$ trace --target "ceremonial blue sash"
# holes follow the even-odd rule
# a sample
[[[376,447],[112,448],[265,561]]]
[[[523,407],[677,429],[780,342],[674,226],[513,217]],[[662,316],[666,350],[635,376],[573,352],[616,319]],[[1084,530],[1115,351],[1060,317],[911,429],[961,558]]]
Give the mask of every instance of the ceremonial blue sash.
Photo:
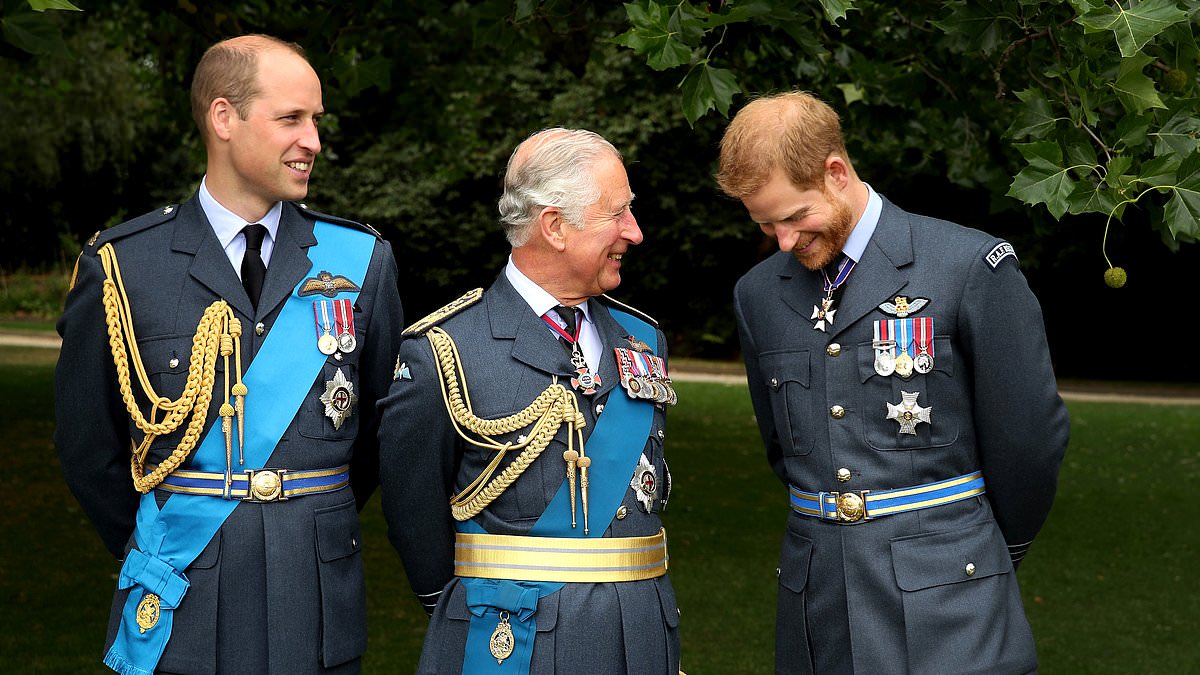
[[[197,495],[173,494],[160,510],[152,490],[141,497],[135,529],[136,549],[130,551],[121,569],[118,589],[132,588],[125,603],[115,641],[103,660],[106,666],[123,675],[149,675],[153,673],[171,635],[174,609],[178,607],[190,585],[183,572],[200,554],[241,500]],[[295,289],[281,310],[271,330],[242,379],[249,392],[245,400],[245,419],[253,421],[244,430],[244,469],[261,469],[294,418],[327,357],[314,347],[311,299],[300,298]],[[313,270],[337,270],[361,288],[376,239],[367,233],[318,221],[313,230],[319,244],[307,249]],[[225,471],[225,442],[221,424],[213,424],[192,457],[190,467],[201,470]],[[148,594],[158,595],[160,605],[142,604]],[[148,629],[140,627],[137,612],[143,612],[143,625],[157,619]],[[352,299],[358,297],[356,292],[345,294]]]
[[[479,578],[462,578],[471,617],[462,670],[463,675],[525,675],[529,672],[536,629],[537,599],[557,592],[564,584],[560,582],[511,581]],[[652,402],[632,399],[620,386],[610,392],[603,414],[586,442],[587,455],[593,459],[589,474],[590,512],[615,514],[622,501],[652,426],[654,408]],[[582,528],[571,528],[571,494],[566,479],[528,534],[532,536],[570,538],[598,538],[603,536],[611,520],[583,535]],[[501,610],[508,613],[515,644],[512,655],[501,664],[490,655],[490,638],[498,623]],[[657,344],[657,332],[647,323],[629,314],[609,308],[610,313],[630,333],[645,344]],[[486,533],[474,520],[457,524],[460,532]]]

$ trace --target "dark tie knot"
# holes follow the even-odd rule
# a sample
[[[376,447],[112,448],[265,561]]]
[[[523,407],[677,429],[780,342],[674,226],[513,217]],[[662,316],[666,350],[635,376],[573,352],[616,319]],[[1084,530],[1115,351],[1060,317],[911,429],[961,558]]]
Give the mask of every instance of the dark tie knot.
[[[246,247],[248,250],[261,251],[262,244],[267,233],[267,228],[260,224],[247,224],[242,230],[246,239]]]
[[[573,308],[560,305],[554,308],[554,310],[564,322],[566,327],[566,332],[574,336],[577,324],[577,314],[580,310],[577,308]]]

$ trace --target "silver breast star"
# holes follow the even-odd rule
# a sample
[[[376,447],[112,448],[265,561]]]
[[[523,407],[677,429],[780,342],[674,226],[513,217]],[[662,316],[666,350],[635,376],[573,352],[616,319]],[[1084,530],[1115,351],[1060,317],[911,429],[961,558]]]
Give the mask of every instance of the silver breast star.
[[[931,424],[931,415],[932,407],[921,407],[916,402],[920,392],[911,393],[902,391],[902,402],[898,405],[886,403],[888,411],[887,418],[896,420],[900,426],[899,433],[904,434],[916,435],[916,425],[922,422]]]

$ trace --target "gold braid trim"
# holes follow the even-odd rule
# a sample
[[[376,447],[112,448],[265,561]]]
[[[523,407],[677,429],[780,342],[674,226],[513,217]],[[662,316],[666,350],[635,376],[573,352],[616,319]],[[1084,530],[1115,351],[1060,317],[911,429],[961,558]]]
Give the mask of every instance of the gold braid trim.
[[[511,485],[545,450],[562,424],[568,424],[568,443],[572,450],[577,440],[581,456],[583,450],[582,429],[586,423],[573,393],[557,382],[550,384],[526,409],[507,417],[491,420],[483,419],[474,415],[458,350],[452,338],[441,327],[433,327],[426,334],[439,367],[438,371],[442,394],[448,413],[457,433],[470,444],[496,453],[482,473],[461,492],[450,499],[451,514],[458,521],[468,520],[482,511]],[[492,437],[524,429],[532,426],[523,443],[497,443]],[[493,477],[506,453],[517,450],[521,453],[498,475]]]
[[[204,429],[215,385],[215,368],[218,355],[224,356],[226,363],[226,402],[222,411],[229,406],[228,355],[234,352],[239,367],[238,380],[240,385],[240,322],[224,300],[212,303],[204,312],[198,324],[193,340],[186,383],[179,398],[172,400],[157,394],[151,384],[138,348],[131,310],[114,249],[107,243],[97,251],[106,276],[103,286],[103,301],[111,353],[116,367],[121,395],[128,413],[138,429],[146,433],[141,442],[132,449],[131,468],[135,488],[142,493],[149,492],[179,466],[194,449]],[[150,446],[156,437],[176,432],[190,414],[191,418],[174,452],[149,474],[145,474],[145,460]],[[150,405],[150,416],[143,415],[134,395],[130,367],[131,362],[142,392]],[[164,416],[157,420],[160,410]]]

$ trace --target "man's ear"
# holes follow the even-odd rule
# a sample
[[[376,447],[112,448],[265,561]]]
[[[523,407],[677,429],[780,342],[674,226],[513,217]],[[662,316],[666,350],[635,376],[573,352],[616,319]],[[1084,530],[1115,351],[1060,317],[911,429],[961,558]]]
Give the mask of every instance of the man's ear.
[[[843,190],[849,185],[851,176],[851,171],[846,159],[838,154],[831,154],[826,159],[824,163],[825,171],[825,178],[829,183],[830,187],[839,192]]]
[[[238,116],[238,112],[226,98],[220,97],[215,99],[210,103],[208,111],[208,121],[215,137],[225,141],[229,140],[234,120],[233,118]]]
[[[551,247],[560,252],[566,249],[566,230],[568,225],[559,207],[549,206],[542,209],[537,218],[536,224],[538,233]]]

